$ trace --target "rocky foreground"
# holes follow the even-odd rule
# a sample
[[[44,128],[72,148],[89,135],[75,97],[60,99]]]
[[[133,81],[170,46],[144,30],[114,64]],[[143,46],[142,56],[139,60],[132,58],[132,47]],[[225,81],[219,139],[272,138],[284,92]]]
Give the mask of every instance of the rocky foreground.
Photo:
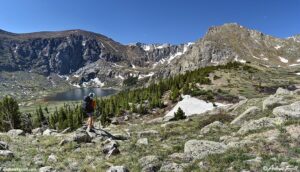
[[[86,132],[84,127],[78,129],[74,132],[63,131],[59,133],[54,130],[38,128],[33,130],[31,134],[25,133],[21,130],[12,130],[7,133],[0,133],[0,171],[12,168],[31,169],[42,171],[102,171],[115,172],[138,171],[150,172],[161,171],[250,171],[299,171],[300,163],[300,90],[290,91],[279,88],[275,94],[264,98],[244,99],[236,104],[193,116],[181,121],[169,122],[164,122],[162,117],[145,117],[140,120],[136,120],[129,116],[121,120],[113,121],[113,125],[103,129],[97,129],[93,132]],[[96,128],[102,128],[97,123]]]

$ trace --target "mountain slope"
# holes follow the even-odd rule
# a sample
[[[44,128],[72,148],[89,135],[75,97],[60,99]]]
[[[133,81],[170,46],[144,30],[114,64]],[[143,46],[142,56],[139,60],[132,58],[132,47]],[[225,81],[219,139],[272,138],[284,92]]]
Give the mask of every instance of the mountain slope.
[[[211,27],[203,38],[193,43],[182,44],[178,45],[164,44],[145,44],[139,43],[128,45],[123,45],[105,36],[91,32],[80,30],[72,30],[56,32],[41,32],[22,34],[16,34],[0,30],[0,71],[25,71],[37,73],[45,75],[55,74],[64,75],[70,78],[69,82],[75,85],[86,86],[96,85],[91,80],[99,80],[101,84],[97,86],[120,86],[124,80],[130,77],[137,77],[144,82],[144,78],[159,77],[166,77],[205,66],[223,64],[231,61],[250,62],[268,67],[297,67],[300,63],[300,48],[299,35],[285,39],[281,39],[266,35],[258,31],[248,29],[237,24],[225,24],[221,26]]]
[[[247,61],[250,62],[255,63],[269,67],[291,67],[300,65],[300,43],[297,39],[297,37],[293,37],[288,39],[281,39],[270,36],[254,30],[251,30],[237,24],[227,24],[215,27],[211,27],[203,39],[198,40],[192,47],[192,48],[183,55],[172,62],[169,66],[169,71],[173,74],[196,69],[202,66],[223,64],[232,61],[238,61],[244,63]]]

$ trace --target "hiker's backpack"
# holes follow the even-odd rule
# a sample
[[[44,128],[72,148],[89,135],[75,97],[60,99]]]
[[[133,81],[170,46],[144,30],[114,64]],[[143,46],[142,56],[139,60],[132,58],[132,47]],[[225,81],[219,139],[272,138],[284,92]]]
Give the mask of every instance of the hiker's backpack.
[[[85,96],[82,104],[82,107],[85,112],[93,112],[94,110],[92,101],[93,103],[93,100],[88,96],[86,96],[86,98]]]

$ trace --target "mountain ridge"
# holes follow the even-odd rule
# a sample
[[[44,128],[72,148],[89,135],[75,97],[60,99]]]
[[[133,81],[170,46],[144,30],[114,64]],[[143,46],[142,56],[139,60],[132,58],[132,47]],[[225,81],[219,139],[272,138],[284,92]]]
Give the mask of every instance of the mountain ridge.
[[[5,71],[28,71],[42,74],[47,76],[52,73],[71,76],[74,75],[81,77],[71,77],[70,83],[80,85],[93,79],[97,78],[107,86],[112,85],[122,85],[123,80],[131,76],[136,76],[140,78],[145,78],[138,76],[159,77],[166,77],[202,67],[213,65],[224,64],[231,61],[238,61],[244,63],[249,62],[253,62],[266,67],[295,67],[300,65],[300,44],[297,36],[284,39],[274,37],[255,30],[244,27],[236,23],[229,23],[223,25],[210,27],[205,35],[195,42],[175,45],[166,43],[162,44],[150,44],[138,43],[126,45],[120,43],[110,38],[100,34],[79,29],[60,31],[47,31],[21,34],[16,34],[5,31],[0,32],[0,52],[0,70]]]

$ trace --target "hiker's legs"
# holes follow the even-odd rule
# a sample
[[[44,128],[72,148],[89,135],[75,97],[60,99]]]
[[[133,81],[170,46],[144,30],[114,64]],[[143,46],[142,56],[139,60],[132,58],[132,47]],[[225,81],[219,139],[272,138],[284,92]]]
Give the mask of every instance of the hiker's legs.
[[[95,123],[94,118],[92,115],[91,119],[92,123],[91,121],[91,126],[93,129],[94,125],[94,121]]]
[[[87,128],[89,126],[89,122],[90,118],[89,116],[86,122]]]
[[[88,120],[88,127],[91,128],[92,128],[93,124],[93,117],[91,115]]]

